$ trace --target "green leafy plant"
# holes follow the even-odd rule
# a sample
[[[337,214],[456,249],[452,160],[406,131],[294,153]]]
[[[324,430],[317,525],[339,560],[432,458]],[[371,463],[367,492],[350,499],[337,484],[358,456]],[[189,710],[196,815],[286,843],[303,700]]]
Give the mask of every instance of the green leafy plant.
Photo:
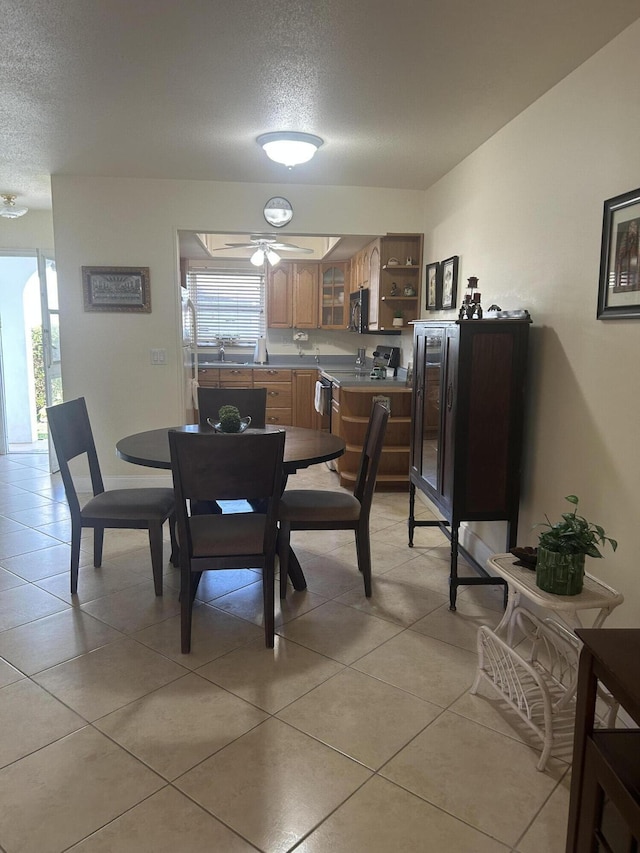
[[[225,405],[220,408],[218,413],[220,421],[220,427],[224,433],[235,433],[240,431],[241,423],[240,413],[237,407],[228,405]]]
[[[597,546],[604,545],[608,542],[615,552],[618,544],[616,540],[606,535],[604,530],[601,526],[587,521],[584,517],[577,514],[579,499],[576,495],[569,495],[564,498],[574,506],[573,512],[562,513],[562,520],[553,525],[547,516],[547,521],[535,526],[543,526],[549,528],[539,536],[539,546],[549,551],[561,554],[583,554],[597,558],[603,557]]]
[[[397,309],[396,311],[395,309],[393,316],[396,318],[403,318],[403,311],[399,309]]]

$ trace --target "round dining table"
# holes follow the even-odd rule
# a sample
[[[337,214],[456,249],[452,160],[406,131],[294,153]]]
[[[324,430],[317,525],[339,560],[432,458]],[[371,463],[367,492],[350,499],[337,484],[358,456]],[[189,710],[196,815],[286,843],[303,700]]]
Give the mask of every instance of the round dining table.
[[[281,427],[268,426],[263,429],[250,429],[246,432],[269,432],[283,429],[286,433],[283,464],[285,477],[301,469],[340,457],[345,452],[345,441],[337,436],[323,431],[285,425]],[[171,464],[168,435],[171,430],[190,433],[216,435],[212,427],[195,424],[154,429],[130,435],[119,440],[115,446],[118,457],[130,463],[147,467],[170,470]],[[306,581],[298,560],[292,549],[289,559],[289,574],[295,590],[306,590]]]
[[[250,429],[246,432],[265,432],[284,430],[286,434],[284,453],[284,470],[286,475],[292,474],[300,469],[337,458],[344,453],[345,443],[343,439],[330,433],[311,429],[284,425],[280,427],[268,426],[263,429]],[[126,436],[116,443],[116,454],[125,461],[135,464],[153,468],[170,469],[171,465],[168,437],[169,430],[176,430],[180,432],[215,434],[214,428],[195,424],[155,429]]]

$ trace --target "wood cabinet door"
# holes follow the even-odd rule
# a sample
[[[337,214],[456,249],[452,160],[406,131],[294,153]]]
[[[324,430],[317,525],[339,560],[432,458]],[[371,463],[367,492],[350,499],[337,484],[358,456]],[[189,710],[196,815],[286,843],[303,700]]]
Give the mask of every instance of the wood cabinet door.
[[[314,329],[319,327],[318,308],[318,287],[319,265],[316,261],[306,263],[298,263],[294,264],[293,288],[293,327],[300,329],[310,328]]]
[[[293,370],[293,426],[313,429],[317,428],[318,420],[314,405],[315,387],[318,374],[316,370]]]
[[[269,328],[291,328],[293,323],[292,274],[292,266],[285,262],[281,262],[275,267],[270,268],[267,278],[267,292],[266,296],[267,310],[267,324]]]
[[[380,251],[378,246],[374,245],[371,250],[369,257],[369,263],[368,286],[370,291],[369,310],[369,326],[372,328],[378,328],[379,323],[380,301]]]

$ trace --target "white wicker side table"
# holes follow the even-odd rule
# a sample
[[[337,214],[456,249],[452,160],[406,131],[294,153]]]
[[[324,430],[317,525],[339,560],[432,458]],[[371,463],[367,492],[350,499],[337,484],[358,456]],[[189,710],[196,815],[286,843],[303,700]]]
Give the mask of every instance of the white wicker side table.
[[[489,684],[533,730],[542,739],[543,749],[536,769],[543,770],[554,745],[571,744],[576,698],[578,661],[581,644],[572,629],[582,626],[579,611],[597,610],[592,627],[600,627],[613,609],[623,601],[623,595],[590,575],[585,575],[583,591],[575,596],[556,595],[543,591],[536,586],[534,571],[515,565],[516,558],[509,554],[498,554],[488,561],[489,568],[506,581],[508,588],[508,604],[503,617],[494,631],[484,625],[478,629],[478,670],[471,692],[475,695],[481,682]],[[604,691],[599,691],[599,697],[604,705],[604,717],[608,726],[613,727],[619,703]],[[522,597],[550,612],[552,617],[540,619],[520,605]],[[523,637],[527,642],[515,649],[513,645],[514,632],[517,628],[519,642]]]
[[[543,608],[551,613],[555,619],[572,629],[583,627],[600,628],[610,613],[624,600],[623,595],[590,574],[585,574],[583,590],[575,596],[556,595],[537,588],[535,571],[516,565],[517,558],[508,553],[495,555],[487,561],[488,570],[505,579],[508,589],[508,604],[502,619],[494,631],[499,635],[507,634],[507,643],[511,646],[513,633],[512,616],[514,608],[520,605],[523,596],[530,602]],[[580,618],[579,611],[598,610],[592,625],[584,626]]]

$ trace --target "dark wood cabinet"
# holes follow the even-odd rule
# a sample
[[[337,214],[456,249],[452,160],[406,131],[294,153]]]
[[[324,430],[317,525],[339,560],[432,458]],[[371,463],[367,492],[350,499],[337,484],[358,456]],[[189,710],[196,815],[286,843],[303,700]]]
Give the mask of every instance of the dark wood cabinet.
[[[578,629],[576,633],[584,644],[580,656],[571,791],[566,852],[571,853],[597,852],[601,853],[636,853],[640,848],[640,629]],[[633,720],[636,728],[599,729],[594,725],[598,684],[603,685]]]
[[[414,324],[414,369],[410,471],[409,545],[413,546],[414,528],[439,524],[451,540],[450,606],[454,611],[458,585],[503,583],[490,575],[459,545],[458,532],[462,521],[507,521],[507,550],[516,544],[519,501],[527,353],[530,319],[443,321],[420,321]],[[443,516],[439,521],[416,521],[415,516],[415,493],[417,487]],[[460,552],[478,573],[471,577],[459,577],[457,564]]]

